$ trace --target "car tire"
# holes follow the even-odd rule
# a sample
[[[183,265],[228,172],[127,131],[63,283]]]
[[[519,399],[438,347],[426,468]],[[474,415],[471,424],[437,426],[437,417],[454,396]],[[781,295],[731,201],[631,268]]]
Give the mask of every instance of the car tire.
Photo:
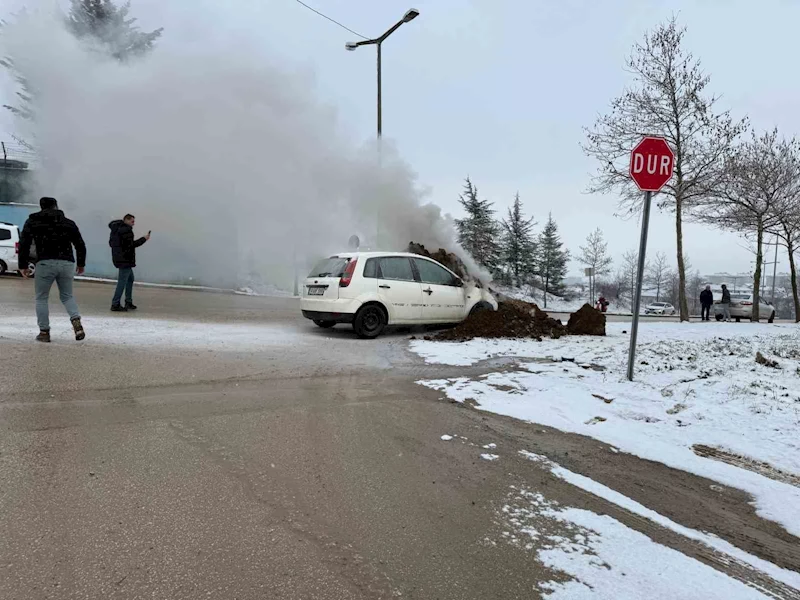
[[[377,304],[367,304],[360,309],[356,314],[353,324],[353,328],[358,336],[363,339],[373,339],[377,337],[382,333],[386,326],[388,321],[387,315],[383,307]]]
[[[494,310],[492,306],[489,303],[481,301],[474,305],[470,311],[469,316],[472,316],[479,313]]]
[[[314,319],[314,323],[319,327],[324,329],[328,329],[333,327],[336,325],[335,321],[315,320]]]
[[[715,317],[716,321],[721,322],[723,319],[723,315],[721,314],[715,314]]]
[[[0,260],[0,275],[2,275],[6,273],[7,269],[7,265],[4,261]]]

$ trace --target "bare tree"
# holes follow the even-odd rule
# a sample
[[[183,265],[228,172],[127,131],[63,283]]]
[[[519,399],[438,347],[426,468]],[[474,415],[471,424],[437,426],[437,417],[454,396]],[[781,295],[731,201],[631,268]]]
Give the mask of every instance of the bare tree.
[[[778,238],[780,244],[786,248],[790,267],[790,277],[794,309],[795,321],[800,323],[800,298],[798,294],[798,287],[796,266],[794,255],[800,246],[800,172],[795,177],[795,183],[788,192],[785,201],[773,207],[773,214],[770,219],[771,223],[767,229]]]
[[[612,258],[608,255],[607,244],[604,240],[603,234],[601,229],[598,228],[586,237],[586,246],[580,246],[580,254],[578,258],[579,262],[592,269],[594,274],[590,281],[590,295],[593,303],[595,299],[595,281],[598,276],[603,277],[609,273],[613,262]]]
[[[643,196],[629,177],[629,153],[644,134],[657,135],[665,138],[675,153],[675,173],[673,178],[660,192],[659,207],[675,211],[678,275],[681,281],[680,290],[684,290],[687,269],[683,263],[683,239],[682,228],[684,217],[698,201],[712,196],[720,181],[723,160],[732,144],[747,125],[744,121],[735,122],[728,112],[715,112],[718,96],[709,95],[706,89],[711,78],[701,69],[700,62],[682,47],[685,29],[679,26],[675,17],[645,35],[644,41],[635,46],[626,66],[634,78],[636,84],[612,101],[610,113],[599,118],[591,129],[586,129],[587,138],[583,148],[587,155],[597,158],[600,165],[589,191],[605,193],[616,192],[621,194],[620,208],[628,215],[639,212]],[[681,321],[689,318],[685,290],[679,297]]]
[[[759,136],[752,132],[749,140],[738,145],[726,160],[725,179],[714,198],[706,203],[700,219],[724,229],[755,238],[755,266],[753,278],[753,297],[752,322],[759,322],[759,301],[762,271],[764,234],[778,226],[778,216],[793,201],[800,171],[800,143],[795,139],[781,139],[776,129]]]
[[[647,285],[656,289],[656,301],[660,301],[661,292],[667,281],[667,276],[670,270],[669,264],[666,255],[662,252],[657,252],[652,262],[647,265],[645,272],[645,280]]]
[[[632,303],[635,295],[638,269],[638,252],[635,250],[631,250],[624,253],[622,257],[622,261],[620,269],[619,278],[624,284],[624,291],[629,295]]]
[[[701,274],[699,270],[695,270],[690,279],[688,285],[688,291],[691,298],[692,314],[697,315],[698,311],[699,295],[704,282]]]

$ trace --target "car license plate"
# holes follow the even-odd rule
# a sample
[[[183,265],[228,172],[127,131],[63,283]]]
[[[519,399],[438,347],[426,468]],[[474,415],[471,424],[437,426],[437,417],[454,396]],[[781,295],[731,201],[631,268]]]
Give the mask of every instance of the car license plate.
[[[324,295],[325,289],[324,287],[309,287],[308,290],[308,294],[309,296],[313,295],[320,296]]]

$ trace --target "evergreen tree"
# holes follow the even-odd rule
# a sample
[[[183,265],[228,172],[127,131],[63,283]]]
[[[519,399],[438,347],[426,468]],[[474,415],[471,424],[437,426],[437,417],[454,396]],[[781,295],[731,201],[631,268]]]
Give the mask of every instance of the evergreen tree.
[[[563,249],[557,225],[550,214],[547,222],[539,237],[538,248],[538,272],[544,293],[544,307],[547,308],[547,294],[561,295],[565,294],[564,278],[567,272],[567,264],[569,260],[569,252]]]
[[[477,187],[467,177],[465,185],[464,193],[460,195],[459,201],[466,213],[466,217],[455,221],[458,231],[458,241],[462,248],[468,252],[477,263],[491,272],[496,274],[500,261],[501,251],[499,241],[499,229],[494,217],[493,203],[479,199]]]
[[[532,230],[535,223],[533,218],[525,219],[523,215],[519,194],[517,192],[513,205],[508,211],[508,217],[501,222],[504,232],[502,251],[503,265],[508,274],[512,284],[519,287],[530,278],[534,271],[535,263],[536,244],[532,235]]]
[[[108,55],[121,61],[144,54],[152,49],[156,40],[161,36],[163,29],[160,28],[151,32],[142,32],[136,24],[137,19],[130,17],[130,1],[117,7],[112,0],[71,0],[71,6],[66,19],[67,28],[77,39],[90,41],[99,45]]]

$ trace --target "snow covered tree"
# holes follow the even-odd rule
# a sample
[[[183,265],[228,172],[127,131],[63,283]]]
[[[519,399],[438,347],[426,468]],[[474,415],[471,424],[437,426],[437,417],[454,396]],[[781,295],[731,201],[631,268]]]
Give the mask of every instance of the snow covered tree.
[[[596,290],[595,287],[596,278],[605,276],[610,272],[613,261],[608,254],[607,244],[604,240],[602,231],[598,228],[587,237],[586,245],[580,247],[581,254],[578,258],[580,263],[593,270],[593,275],[590,279],[590,296],[593,303]]]
[[[537,272],[542,285],[544,297],[544,308],[547,307],[547,294],[552,294],[561,296],[565,295],[564,279],[567,272],[567,264],[569,260],[569,252],[562,248],[562,243],[558,230],[558,226],[550,213],[548,220],[539,236],[537,252]]]
[[[519,287],[529,280],[534,271],[536,246],[532,233],[534,222],[533,218],[526,219],[523,214],[519,194],[517,193],[512,207],[508,209],[508,217],[501,222],[504,232],[502,247],[502,262],[510,277],[512,284]]]
[[[665,137],[675,154],[675,175],[659,194],[659,206],[673,210],[675,215],[679,288],[684,290],[688,268],[683,263],[683,215],[700,201],[712,197],[722,178],[724,160],[736,138],[742,133],[746,126],[744,121],[734,122],[729,113],[714,110],[718,97],[708,94],[707,88],[711,78],[701,70],[700,62],[683,48],[685,30],[673,18],[645,35],[643,42],[635,46],[626,66],[635,83],[611,103],[611,112],[599,118],[591,129],[586,129],[587,139],[583,147],[587,155],[595,157],[600,165],[590,190],[604,193],[617,192],[622,195],[620,207],[630,214],[641,209],[642,194],[631,180],[629,173],[630,152],[645,133]],[[678,302],[681,320],[688,320],[689,316],[685,292],[681,292]]]
[[[465,218],[455,220],[458,233],[458,241],[462,248],[468,252],[477,263],[491,272],[496,273],[500,264],[501,250],[499,241],[500,233],[499,228],[494,218],[493,203],[479,198],[476,186],[467,177],[464,190],[458,199],[466,214]]]
[[[644,281],[650,287],[656,289],[656,302],[660,301],[661,293],[667,283],[670,269],[666,255],[662,252],[657,252],[654,259],[646,265]]]
[[[71,5],[66,20],[67,29],[78,39],[97,44],[103,52],[120,61],[145,54],[152,49],[156,41],[162,34],[162,28],[149,32],[142,32],[136,24],[137,19],[130,17],[130,1],[118,7],[112,0],[71,0]]]

